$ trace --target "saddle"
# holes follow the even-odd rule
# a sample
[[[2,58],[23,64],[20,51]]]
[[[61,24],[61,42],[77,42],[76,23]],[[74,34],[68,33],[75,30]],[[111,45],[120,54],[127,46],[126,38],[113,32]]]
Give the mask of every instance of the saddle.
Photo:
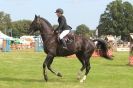
[[[75,39],[74,33],[71,32],[63,38],[66,42],[67,45],[69,45],[73,43],[74,43]],[[58,40],[60,44],[60,40],[58,36]]]
[[[72,34],[71,31],[69,34],[64,37],[64,41],[65,40],[67,44],[70,44],[74,42],[75,41],[75,37],[73,32]]]

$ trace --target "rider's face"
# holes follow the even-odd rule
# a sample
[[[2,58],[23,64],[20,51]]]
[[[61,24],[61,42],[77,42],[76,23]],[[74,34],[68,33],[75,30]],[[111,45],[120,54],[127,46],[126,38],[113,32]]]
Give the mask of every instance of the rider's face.
[[[56,13],[57,17],[60,17],[62,15],[60,13]]]

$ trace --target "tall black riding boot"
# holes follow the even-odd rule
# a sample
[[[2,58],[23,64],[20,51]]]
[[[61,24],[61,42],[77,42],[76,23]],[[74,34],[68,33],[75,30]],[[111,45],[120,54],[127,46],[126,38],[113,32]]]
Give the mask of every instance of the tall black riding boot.
[[[62,45],[63,43],[63,48],[66,49],[68,49],[66,44],[65,40],[61,39]]]

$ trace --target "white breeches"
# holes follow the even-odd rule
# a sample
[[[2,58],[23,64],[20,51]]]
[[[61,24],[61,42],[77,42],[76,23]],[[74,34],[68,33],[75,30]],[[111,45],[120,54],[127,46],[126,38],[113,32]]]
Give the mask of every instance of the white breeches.
[[[60,39],[62,39],[71,31],[69,30],[64,30],[59,36]]]

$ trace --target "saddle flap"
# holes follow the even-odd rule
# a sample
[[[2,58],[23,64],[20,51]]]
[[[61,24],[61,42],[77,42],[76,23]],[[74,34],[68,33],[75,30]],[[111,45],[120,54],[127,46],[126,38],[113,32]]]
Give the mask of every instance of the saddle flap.
[[[70,33],[63,38],[65,39],[70,39],[74,40],[74,33]]]

